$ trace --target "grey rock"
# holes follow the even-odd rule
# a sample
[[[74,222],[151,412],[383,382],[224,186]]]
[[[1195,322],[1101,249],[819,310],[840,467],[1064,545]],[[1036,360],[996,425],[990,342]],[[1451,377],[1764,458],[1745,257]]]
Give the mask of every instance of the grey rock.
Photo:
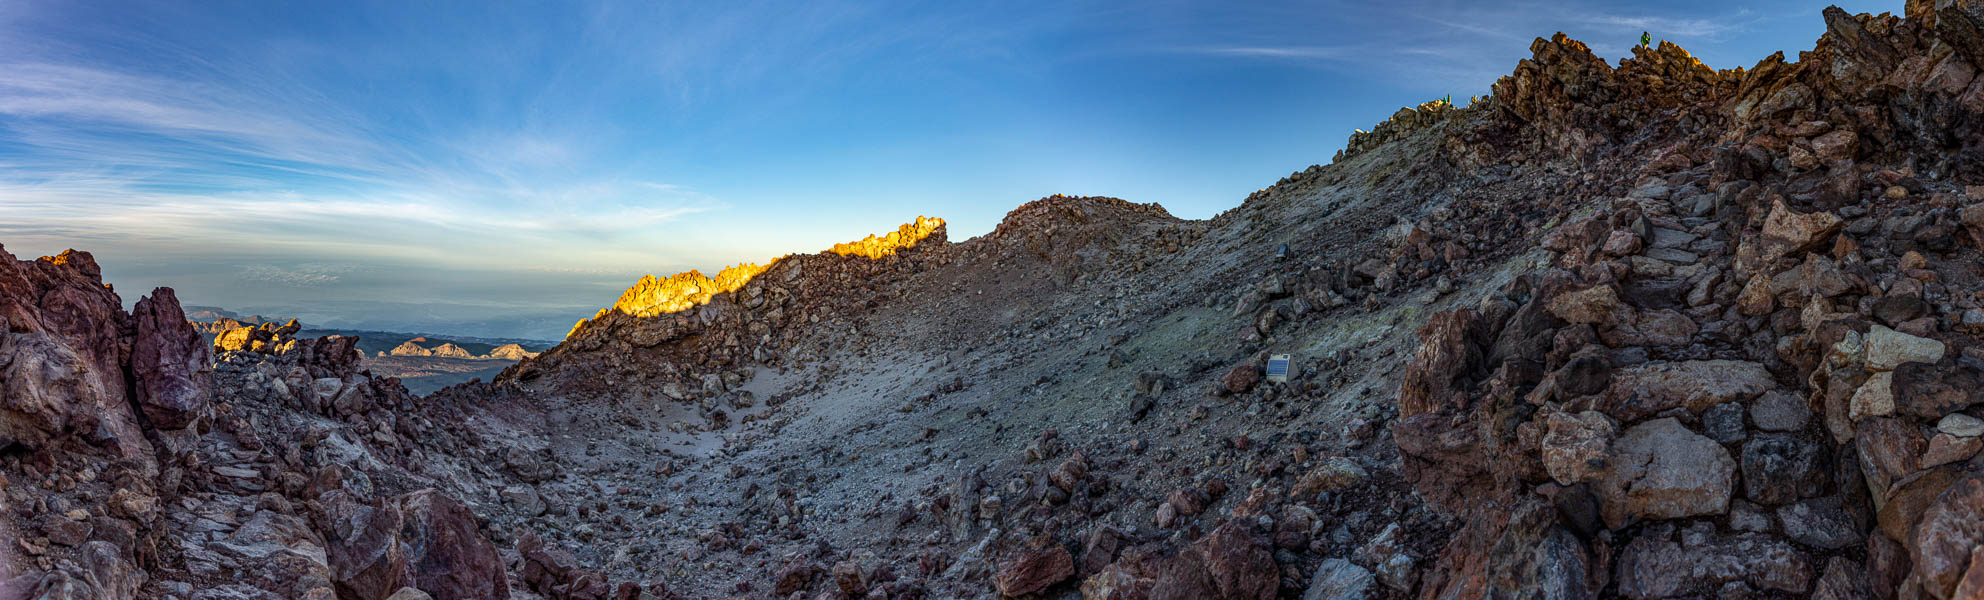
[[[1643,255],[1649,258],[1684,265],[1691,265],[1699,262],[1699,256],[1691,252],[1674,248],[1661,248],[1657,247],[1644,250]]]
[[[1811,417],[1811,410],[1804,400],[1794,393],[1784,390],[1773,390],[1754,400],[1750,409],[1750,419],[1759,429],[1772,432],[1782,432],[1797,431],[1803,429]]]
[[[505,504],[527,517],[535,517],[545,513],[547,506],[545,501],[537,492],[534,487],[525,485],[515,485],[504,488],[500,493]]]
[[[1813,570],[1800,551],[1788,543],[1755,533],[1719,535],[1710,524],[1701,523],[1677,533],[1672,525],[1660,524],[1647,527],[1624,548],[1618,563],[1618,591],[1622,596],[1639,599],[1664,598],[1687,596],[1692,590],[1715,589],[1735,582],[1752,589],[1804,594],[1810,589]]]
[[[1864,539],[1838,496],[1828,496],[1783,506],[1777,512],[1787,537],[1797,542],[1820,549],[1835,550],[1856,546],[1862,543]]]
[[[1774,530],[1771,514],[1755,504],[1741,499],[1732,500],[1729,516],[1730,528],[1737,531],[1766,533]]]
[[[1699,238],[1695,235],[1684,231],[1657,227],[1652,229],[1652,239],[1649,245],[1652,248],[1684,248]]]
[[[1747,437],[1744,424],[1744,410],[1742,404],[1735,402],[1724,402],[1710,408],[1702,413],[1702,424],[1706,435],[1717,442],[1725,444],[1740,442]]]
[[[1828,480],[1823,449],[1816,444],[1792,435],[1772,433],[1759,435],[1744,444],[1742,451],[1742,471],[1747,498],[1760,504],[1773,505],[1789,503],[1821,492]]]
[[[1636,519],[1669,519],[1726,512],[1733,489],[1736,464],[1721,445],[1688,429],[1672,417],[1644,422],[1625,431],[1614,443],[1608,470],[1593,489],[1600,501],[1602,514],[1609,528],[1617,529]]]
[[[1370,597],[1375,578],[1369,571],[1347,560],[1335,558],[1323,561],[1318,567],[1303,595],[1303,600],[1360,600]]]
[[[1874,597],[1868,580],[1869,574],[1866,567],[1855,561],[1844,557],[1833,557],[1828,560],[1822,576],[1816,584],[1812,598],[1816,600],[1868,600]]]
[[[1975,437],[1984,436],[1984,420],[1962,413],[1952,413],[1943,417],[1937,424],[1937,428],[1940,432],[1959,437]]]

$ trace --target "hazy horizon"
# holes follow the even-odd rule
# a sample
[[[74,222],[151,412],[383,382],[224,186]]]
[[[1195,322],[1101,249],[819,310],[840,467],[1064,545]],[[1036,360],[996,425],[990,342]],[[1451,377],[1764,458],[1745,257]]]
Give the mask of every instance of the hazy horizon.
[[[342,4],[286,9],[255,3],[7,3],[0,8],[0,189],[0,246],[25,259],[73,248],[92,251],[127,304],[157,286],[173,286],[184,303],[305,318],[316,325],[555,340],[639,278],[820,250],[927,215],[946,218],[953,241],[985,233],[1018,204],[1051,194],[1104,195],[1162,204],[1180,218],[1208,218],[1289,173],[1329,160],[1353,129],[1368,128],[1407,104],[1479,95],[1529,53],[1529,40],[1563,30],[1615,64],[1644,31],[1681,44],[1714,68],[1748,67],[1777,49],[1793,60],[1823,32],[1822,2],[1775,4],[1685,2],[1652,7],[1623,2],[1272,3],[1241,7],[1208,2],[1006,4],[963,10],[904,3],[588,3],[571,6]],[[1899,1],[1843,3],[1852,12],[1900,11]]]

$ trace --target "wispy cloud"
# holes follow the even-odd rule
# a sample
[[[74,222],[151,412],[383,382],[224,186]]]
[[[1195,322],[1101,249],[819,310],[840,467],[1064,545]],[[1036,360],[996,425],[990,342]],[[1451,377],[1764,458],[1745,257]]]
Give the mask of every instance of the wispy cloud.
[[[1343,48],[1315,46],[1295,46],[1269,47],[1256,46],[1252,47],[1217,47],[1192,49],[1196,52],[1211,55],[1288,59],[1341,59],[1354,54]]]
[[[289,269],[273,265],[257,264],[244,266],[241,271],[240,278],[248,281],[302,287],[321,286],[338,282],[340,273],[348,272],[352,268],[347,265],[333,265],[303,264]]]
[[[1748,29],[1752,24],[1747,10],[1739,10],[1730,14],[1707,18],[1680,18],[1648,15],[1590,14],[1578,17],[1579,22],[1595,27],[1631,30],[1658,31],[1664,36],[1682,38],[1716,38]]]

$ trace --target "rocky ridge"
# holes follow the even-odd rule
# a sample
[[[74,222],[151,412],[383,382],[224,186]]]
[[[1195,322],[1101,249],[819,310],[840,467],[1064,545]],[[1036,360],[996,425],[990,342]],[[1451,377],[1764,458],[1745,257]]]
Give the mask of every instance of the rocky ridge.
[[[1334,164],[1300,170],[1209,221],[1176,220],[1156,205],[1058,195],[1020,206],[989,235],[951,244],[938,221],[919,219],[893,237],[712,277],[647,278],[557,347],[498,376],[415,398],[395,381],[361,372],[350,338],[295,339],[296,328],[267,323],[228,338],[210,359],[164,288],[125,314],[86,253],[0,264],[7,435],[7,593],[23,597],[1056,598],[1695,597],[1966,598],[1984,589],[1976,516],[1982,507],[1984,283],[1983,97],[1984,6],[1911,0],[1902,16],[1825,12],[1829,32],[1794,64],[1774,55],[1750,69],[1712,70],[1671,44],[1639,49],[1614,68],[1562,35],[1532,44],[1532,57],[1469,107],[1421,106],[1359,135]],[[1289,382],[1261,376],[1269,353],[1295,355]]]

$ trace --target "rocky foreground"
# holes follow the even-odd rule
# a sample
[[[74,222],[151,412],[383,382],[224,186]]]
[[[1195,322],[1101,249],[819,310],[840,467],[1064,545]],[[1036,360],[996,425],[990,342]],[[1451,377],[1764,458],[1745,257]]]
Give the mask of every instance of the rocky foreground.
[[[1794,63],[1774,55],[1748,70],[1713,71],[1667,43],[1610,67],[1572,39],[1544,39],[1491,96],[1463,108],[1432,102],[1356,135],[1332,164],[1300,171],[1207,222],[1116,199],[1055,196],[1020,206],[990,235],[951,244],[940,221],[923,218],[887,236],[721,272],[646,279],[555,347],[498,375],[420,397],[362,368],[353,338],[295,338],[295,329],[264,323],[207,345],[163,287],[126,313],[87,252],[0,264],[0,487],[0,598],[1191,598],[1984,598],[1984,76],[1984,5],[1909,1],[1903,17],[1825,11],[1828,33]],[[1265,356],[1287,353],[1298,366],[1287,383],[1263,378]]]

